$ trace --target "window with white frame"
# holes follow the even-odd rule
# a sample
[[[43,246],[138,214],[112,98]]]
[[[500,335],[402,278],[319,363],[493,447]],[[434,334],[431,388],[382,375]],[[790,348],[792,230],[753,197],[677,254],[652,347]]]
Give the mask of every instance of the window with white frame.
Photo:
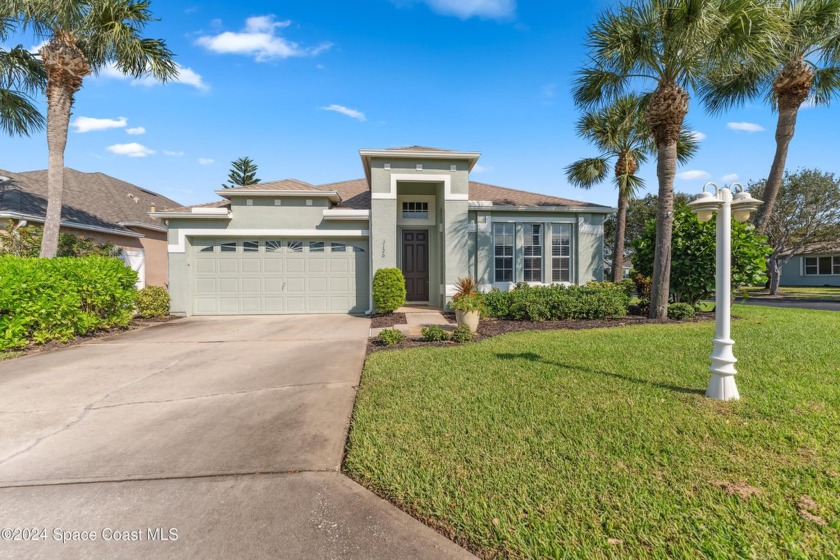
[[[526,282],[543,282],[543,264],[542,224],[534,224],[531,223],[523,225],[523,280]]]
[[[514,282],[514,249],[515,231],[513,223],[497,223],[493,225],[494,249],[494,276],[495,282]]]
[[[429,203],[424,201],[404,201],[402,204],[402,217],[405,219],[429,219]]]
[[[804,274],[808,276],[815,275],[840,275],[840,255],[835,256],[804,257]]]
[[[552,224],[551,228],[551,264],[552,282],[571,282],[571,225],[565,224]]]

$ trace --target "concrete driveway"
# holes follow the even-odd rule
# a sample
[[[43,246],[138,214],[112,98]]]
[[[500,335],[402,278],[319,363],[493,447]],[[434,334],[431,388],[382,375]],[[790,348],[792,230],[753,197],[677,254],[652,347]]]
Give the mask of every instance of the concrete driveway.
[[[445,558],[470,557],[465,551],[338,473],[364,357],[369,320],[345,316],[277,316],[184,319],[55,352],[0,362],[0,533],[0,558]],[[9,540],[8,529],[30,529],[12,535],[24,539],[35,528],[41,541]]]

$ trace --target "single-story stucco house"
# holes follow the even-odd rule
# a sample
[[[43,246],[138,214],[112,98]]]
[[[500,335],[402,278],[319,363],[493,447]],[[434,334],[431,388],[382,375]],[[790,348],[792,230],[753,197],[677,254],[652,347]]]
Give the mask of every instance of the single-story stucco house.
[[[783,266],[780,281],[780,286],[827,286],[840,287],[840,241],[811,244],[802,254],[793,257]]]
[[[121,249],[121,257],[139,274],[138,287],[147,285],[166,286],[168,282],[168,267],[166,225],[152,216],[148,212],[180,204],[169,198],[102,173],[87,173],[65,167],[60,231],[91,239],[100,244],[110,242]],[[1,229],[9,219],[16,224],[43,224],[47,203],[47,170],[23,172],[11,172],[0,169],[0,222]]]
[[[484,288],[511,289],[517,282],[581,284],[603,278],[603,220],[614,211],[609,207],[472,182],[469,176],[480,154],[411,146],[393,149],[359,151],[366,178],[318,186],[292,179],[215,191],[223,200],[204,205],[166,209],[151,214],[168,223],[171,309],[177,315],[222,314],[370,313],[372,273],[383,267],[399,267],[405,275],[408,301],[444,308],[458,278],[472,274]]]

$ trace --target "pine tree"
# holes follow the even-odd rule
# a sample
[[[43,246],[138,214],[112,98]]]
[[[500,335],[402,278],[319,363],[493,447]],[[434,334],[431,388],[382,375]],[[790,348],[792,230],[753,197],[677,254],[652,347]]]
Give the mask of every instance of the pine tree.
[[[222,185],[225,188],[231,188],[239,186],[256,184],[260,182],[260,179],[256,177],[258,166],[248,157],[243,157],[232,161],[227,183]]]

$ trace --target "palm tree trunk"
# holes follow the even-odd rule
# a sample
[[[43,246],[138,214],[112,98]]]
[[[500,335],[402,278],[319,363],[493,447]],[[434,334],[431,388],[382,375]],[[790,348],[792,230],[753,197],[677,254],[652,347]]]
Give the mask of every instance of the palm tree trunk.
[[[47,139],[49,155],[48,178],[48,200],[40,256],[44,258],[54,258],[57,253],[61,217],[64,176],[64,154],[66,146],[70,115],[73,102],[73,93],[67,91],[59,84],[50,84],[48,90]]]
[[[756,220],[758,232],[762,234],[766,231],[777,197],[782,185],[789,145],[794,135],[799,106],[789,107],[782,108],[780,103],[779,113],[775,137],[776,141],[776,150],[774,158],[764,191],[764,203],[758,210]]]
[[[616,221],[616,228],[613,253],[613,281],[617,283],[623,281],[624,253],[626,230],[626,220],[628,201],[628,197],[624,189],[619,189],[618,206]]]
[[[656,245],[651,289],[650,318],[667,319],[670,280],[674,205],[673,187],[676,173],[677,155],[677,140],[669,140],[658,145],[657,174],[659,185],[657,208],[656,235]]]

